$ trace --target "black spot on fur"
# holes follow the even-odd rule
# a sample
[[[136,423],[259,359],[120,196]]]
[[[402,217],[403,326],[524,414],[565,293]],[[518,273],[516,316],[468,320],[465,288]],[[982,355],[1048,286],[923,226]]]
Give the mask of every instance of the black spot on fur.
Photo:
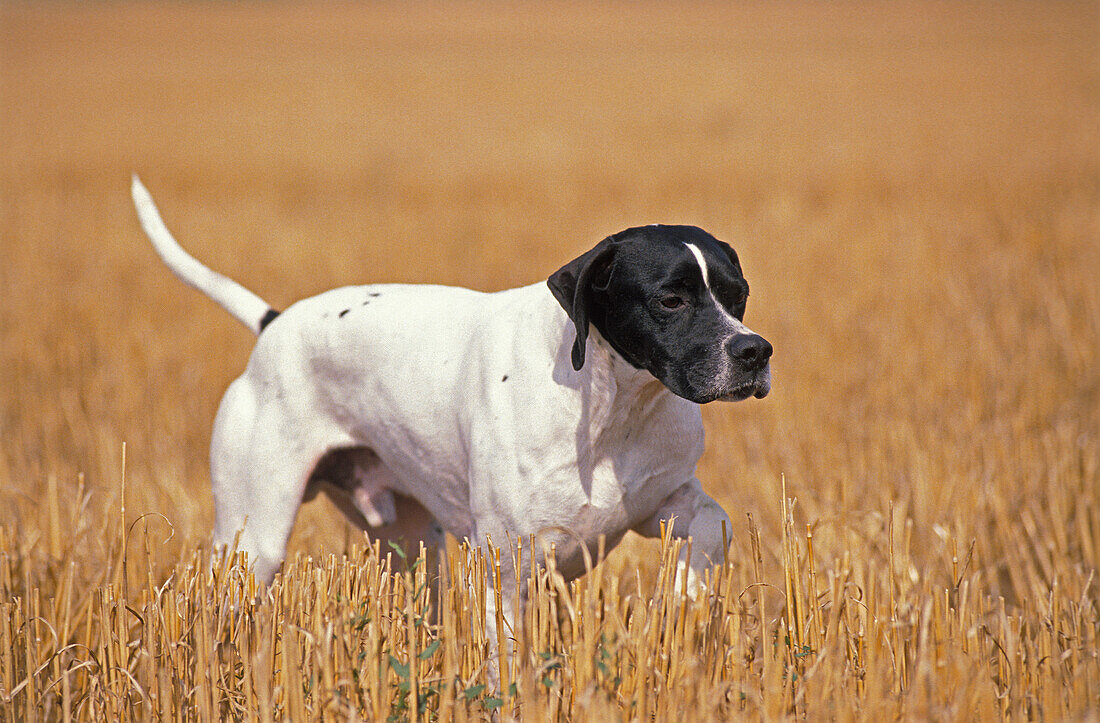
[[[379,297],[381,295],[380,292],[371,292],[369,295],[370,297],[375,298]]]
[[[258,323],[260,333],[276,318],[280,315],[280,312],[275,310],[270,307]]]
[[[350,309],[344,309],[344,310],[340,312],[338,316],[342,318],[347,314],[349,313]]]
[[[502,377],[501,381],[503,382],[507,381],[508,377],[508,375],[506,374]]]

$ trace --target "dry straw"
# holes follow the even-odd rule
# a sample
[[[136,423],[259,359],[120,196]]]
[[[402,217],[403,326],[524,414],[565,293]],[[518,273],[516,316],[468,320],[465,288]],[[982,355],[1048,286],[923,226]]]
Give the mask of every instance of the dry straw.
[[[1100,287],[1100,135],[1095,2],[587,3],[544,3],[0,3],[0,723],[42,720],[731,720],[1094,720],[1100,713]],[[329,287],[377,281],[448,283],[489,290],[535,282],[610,232],[653,220],[695,222],[736,247],[753,290],[746,321],[775,345],[775,388],[766,400],[703,408],[709,441],[697,476],[734,518],[704,598],[683,599],[673,563],[686,542],[627,539],[586,577],[566,584],[550,561],[525,575],[528,601],[514,628],[482,612],[499,608],[497,579],[542,549],[528,540],[497,540],[482,558],[453,543],[441,557],[367,542],[338,524],[326,503],[304,505],[279,581],[259,593],[237,559],[212,563],[200,549],[213,521],[208,469],[210,422],[226,384],[241,371],[254,340],[160,266],[137,226],[126,188],[134,170],[147,180],[175,233],[196,256],[282,307]]]
[[[794,524],[795,500],[783,496],[782,569],[764,570],[759,550],[761,534],[750,517],[737,533],[748,538],[753,560],[727,560],[708,571],[708,593],[693,601],[674,582],[684,542],[664,534],[654,577],[623,591],[624,575],[606,575],[604,562],[578,581],[564,582],[550,557],[524,580],[529,593],[515,630],[499,614],[486,620],[486,594],[500,598],[501,555],[530,556],[532,540],[483,550],[455,543],[436,556],[363,540],[345,553],[292,558],[268,590],[259,590],[239,554],[212,561],[197,551],[162,580],[156,572],[159,540],[148,516],[127,521],[120,506],[99,584],[80,590],[73,587],[74,560],[61,554],[35,566],[6,533],[0,543],[0,711],[3,720],[478,720],[494,716],[535,721],[607,716],[627,720],[715,720],[737,715],[867,718],[936,714],[1057,719],[1096,705],[1100,617],[1081,570],[1032,557],[1015,561],[1023,575],[1050,581],[1044,594],[1010,614],[1004,599],[981,594],[983,574],[953,552],[948,587],[899,578],[906,526],[891,514],[874,545],[888,551],[884,564],[852,565],[858,549],[830,561],[815,558],[813,526]],[[504,645],[491,650],[486,626],[494,626]],[[1084,530],[1100,529],[1095,507],[1090,509]],[[63,531],[51,526],[48,539],[59,539]]]

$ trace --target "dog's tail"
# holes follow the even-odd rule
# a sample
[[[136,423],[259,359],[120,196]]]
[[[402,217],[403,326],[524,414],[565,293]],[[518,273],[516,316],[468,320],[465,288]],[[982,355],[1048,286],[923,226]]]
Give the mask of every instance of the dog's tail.
[[[141,225],[161,259],[182,281],[207,295],[253,332],[259,334],[279,313],[259,297],[236,282],[209,269],[187,253],[176,241],[166,227],[148,191],[135,174],[132,183],[132,196]]]

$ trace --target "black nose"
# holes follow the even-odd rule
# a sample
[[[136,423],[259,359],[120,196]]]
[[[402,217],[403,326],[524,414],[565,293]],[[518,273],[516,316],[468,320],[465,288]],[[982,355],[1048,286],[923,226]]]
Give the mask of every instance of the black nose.
[[[772,345],[763,338],[755,334],[747,334],[734,337],[729,343],[729,352],[732,357],[749,369],[755,370],[761,368],[768,360],[773,352]]]

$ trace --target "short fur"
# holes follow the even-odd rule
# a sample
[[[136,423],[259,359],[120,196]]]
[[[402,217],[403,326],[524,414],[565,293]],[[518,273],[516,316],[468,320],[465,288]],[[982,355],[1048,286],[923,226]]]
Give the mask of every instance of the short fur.
[[[703,491],[694,471],[704,445],[699,403],[765,396],[770,388],[770,345],[742,324],[748,290],[735,251],[700,229],[683,226],[646,226],[615,233],[553,274],[547,282],[489,294],[442,286],[374,285],[335,289],[299,302],[279,314],[246,289],[202,266],[182,250],[167,231],[147,191],[135,177],[132,192],[142,225],[166,264],[185,281],[211,296],[260,337],[243,374],[229,386],[218,411],[212,436],[211,469],[216,511],[214,543],[229,546],[237,535],[260,580],[269,581],[279,568],[299,505],[323,490],[356,525],[375,534],[437,540],[442,530],[480,545],[536,536],[546,545],[556,543],[559,569],[568,578],[584,572],[583,547],[594,549],[602,535],[611,549],[629,529],[655,537],[663,520],[675,519],[672,534],[695,539],[681,570],[692,595],[700,588],[703,567],[722,559],[724,510]],[[504,581],[514,580],[510,555],[503,555]],[[506,615],[512,620],[512,595],[505,592]]]

